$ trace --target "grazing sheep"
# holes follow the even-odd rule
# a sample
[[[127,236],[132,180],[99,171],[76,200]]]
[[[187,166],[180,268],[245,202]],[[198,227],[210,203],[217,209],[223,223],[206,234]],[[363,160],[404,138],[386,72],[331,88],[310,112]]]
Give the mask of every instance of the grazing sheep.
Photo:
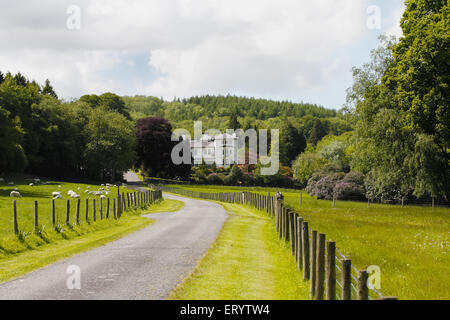
[[[56,192],[52,192],[52,196],[54,197],[57,196],[61,196],[61,193],[59,192],[54,191]]]
[[[58,188],[62,188],[61,184],[60,186],[59,184]]]
[[[72,195],[71,193],[71,198],[80,198],[80,195],[76,194],[77,193],[73,193]]]
[[[60,195],[62,194],[56,194],[58,195],[54,195],[53,200],[59,199],[63,199],[64,198]]]
[[[68,194],[69,196],[73,194],[74,194],[76,193],[72,190],[70,190],[67,192],[67,196]]]
[[[105,195],[101,195],[100,198],[101,199],[105,199],[107,197]]]
[[[34,184],[32,183],[30,183],[29,186],[34,186]]]
[[[101,184],[102,187],[106,186],[104,185],[106,184]]]
[[[20,198],[22,197],[20,193],[17,191],[13,191],[10,193],[10,197],[15,197]]]
[[[80,186],[79,188],[78,186],[77,190],[81,190]]]
[[[86,190],[83,192],[88,193],[89,193],[89,190]]]

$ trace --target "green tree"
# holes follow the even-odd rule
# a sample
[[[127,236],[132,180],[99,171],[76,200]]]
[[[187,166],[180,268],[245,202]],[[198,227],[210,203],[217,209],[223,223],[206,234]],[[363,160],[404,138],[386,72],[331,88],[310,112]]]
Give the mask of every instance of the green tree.
[[[305,150],[306,146],[306,140],[303,134],[298,131],[289,121],[286,121],[283,126],[281,130],[280,145],[280,161],[282,165],[287,166],[291,166],[293,160],[301,153]]]
[[[47,79],[46,78],[44,87],[42,89],[42,94],[47,95],[49,95],[55,98],[56,99],[58,99],[58,97],[56,93],[51,85],[49,80]]]
[[[0,106],[0,173],[3,173],[11,171],[16,172],[20,172],[25,168],[27,161],[24,151],[21,145],[23,135],[17,117],[15,121],[11,120],[9,116],[9,112]]]
[[[312,144],[312,145],[316,145],[327,133],[327,132],[321,121],[318,119],[317,118],[314,122],[310,135],[309,140],[308,142]]]
[[[85,133],[87,138],[85,153],[86,162],[90,173],[101,180],[108,179],[112,181],[119,177],[122,172],[130,168],[134,163],[136,157],[135,150],[135,129],[131,121],[128,121],[125,117],[118,113],[111,110],[104,106],[100,106],[92,111],[89,117],[89,121],[85,129]]]
[[[413,128],[417,128],[418,132],[436,136],[435,141],[444,149],[450,148],[450,20],[450,5],[448,0],[409,0],[401,21],[401,25],[404,35],[393,49],[394,63],[385,75],[384,83],[396,93],[395,97],[400,108],[404,111],[405,121]]]

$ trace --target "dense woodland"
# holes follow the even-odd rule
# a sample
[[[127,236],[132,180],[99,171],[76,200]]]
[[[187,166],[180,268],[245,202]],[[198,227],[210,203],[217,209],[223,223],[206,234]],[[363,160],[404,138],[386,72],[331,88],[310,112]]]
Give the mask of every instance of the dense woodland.
[[[353,69],[354,84],[348,90],[347,104],[338,111],[311,104],[231,96],[204,96],[168,101],[150,96],[120,97],[112,93],[97,95],[87,95],[70,102],[59,100],[48,79],[42,86],[20,74],[0,73],[0,173],[24,172],[60,178],[83,177],[101,180],[114,180],[119,178],[122,171],[136,165],[152,177],[183,179],[198,183],[306,187],[309,193],[321,199],[381,199],[385,201],[413,198],[435,197],[449,201],[450,193],[450,63],[450,9],[447,1],[408,0],[401,26],[405,37],[398,39],[381,37],[380,47],[372,51],[372,61]],[[281,167],[277,175],[266,177],[259,175],[261,164],[236,166],[227,169],[203,165],[197,168],[162,166],[163,162],[169,161],[170,149],[161,152],[163,146],[174,146],[169,140],[171,130],[178,128],[192,130],[195,120],[203,121],[203,129],[281,129],[280,152]]]

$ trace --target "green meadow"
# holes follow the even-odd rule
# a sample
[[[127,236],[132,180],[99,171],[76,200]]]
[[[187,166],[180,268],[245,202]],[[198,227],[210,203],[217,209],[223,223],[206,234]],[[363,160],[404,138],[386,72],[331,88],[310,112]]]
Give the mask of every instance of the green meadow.
[[[386,296],[396,296],[400,299],[450,299],[450,287],[449,283],[450,271],[450,256],[449,252],[450,238],[450,209],[446,208],[419,206],[401,206],[377,204],[371,204],[369,208],[367,203],[337,201],[334,209],[331,201],[318,200],[302,191],[302,204],[300,205],[300,191],[292,190],[282,190],[287,205],[297,211],[310,225],[310,230],[317,230],[322,233],[326,234],[328,240],[335,241],[338,249],[345,255],[351,258],[354,266],[359,269],[364,269],[371,265],[378,265],[381,270],[381,292]],[[280,189],[268,188],[259,188],[182,185],[171,185],[171,186],[203,192],[232,192],[246,190],[266,194],[270,191],[272,194]]]

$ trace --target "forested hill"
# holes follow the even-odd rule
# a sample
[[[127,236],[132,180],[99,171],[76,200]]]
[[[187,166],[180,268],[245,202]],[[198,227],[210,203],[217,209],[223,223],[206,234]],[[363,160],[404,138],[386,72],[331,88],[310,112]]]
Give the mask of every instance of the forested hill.
[[[286,101],[277,101],[262,99],[232,96],[215,96],[207,95],[198,97],[192,97],[188,99],[175,99],[171,102],[149,96],[122,97],[133,120],[151,116],[158,116],[168,119],[174,128],[184,128],[192,131],[194,121],[201,120],[205,130],[212,128],[221,130],[241,128],[245,130],[252,128],[281,128],[290,123],[304,134],[306,139],[310,141],[311,133],[315,141],[330,133],[338,135],[353,129],[353,125],[337,111],[313,104],[305,103],[294,103]],[[313,127],[316,127],[317,134],[312,134]]]
[[[123,97],[126,103],[131,112],[137,112],[148,116],[157,114],[161,116],[168,116],[172,121],[191,120],[195,120],[204,117],[219,117],[230,116],[234,113],[243,118],[250,117],[259,120],[266,120],[270,118],[281,117],[302,117],[308,115],[320,118],[335,117],[337,113],[335,110],[325,108],[314,104],[306,103],[294,103],[287,101],[276,101],[264,99],[232,96],[231,95],[223,96],[222,95],[216,96],[206,95],[204,96],[197,96],[186,99],[175,99],[171,102],[166,102],[161,99],[153,97],[138,96],[132,97]],[[169,108],[169,115],[165,110]]]

